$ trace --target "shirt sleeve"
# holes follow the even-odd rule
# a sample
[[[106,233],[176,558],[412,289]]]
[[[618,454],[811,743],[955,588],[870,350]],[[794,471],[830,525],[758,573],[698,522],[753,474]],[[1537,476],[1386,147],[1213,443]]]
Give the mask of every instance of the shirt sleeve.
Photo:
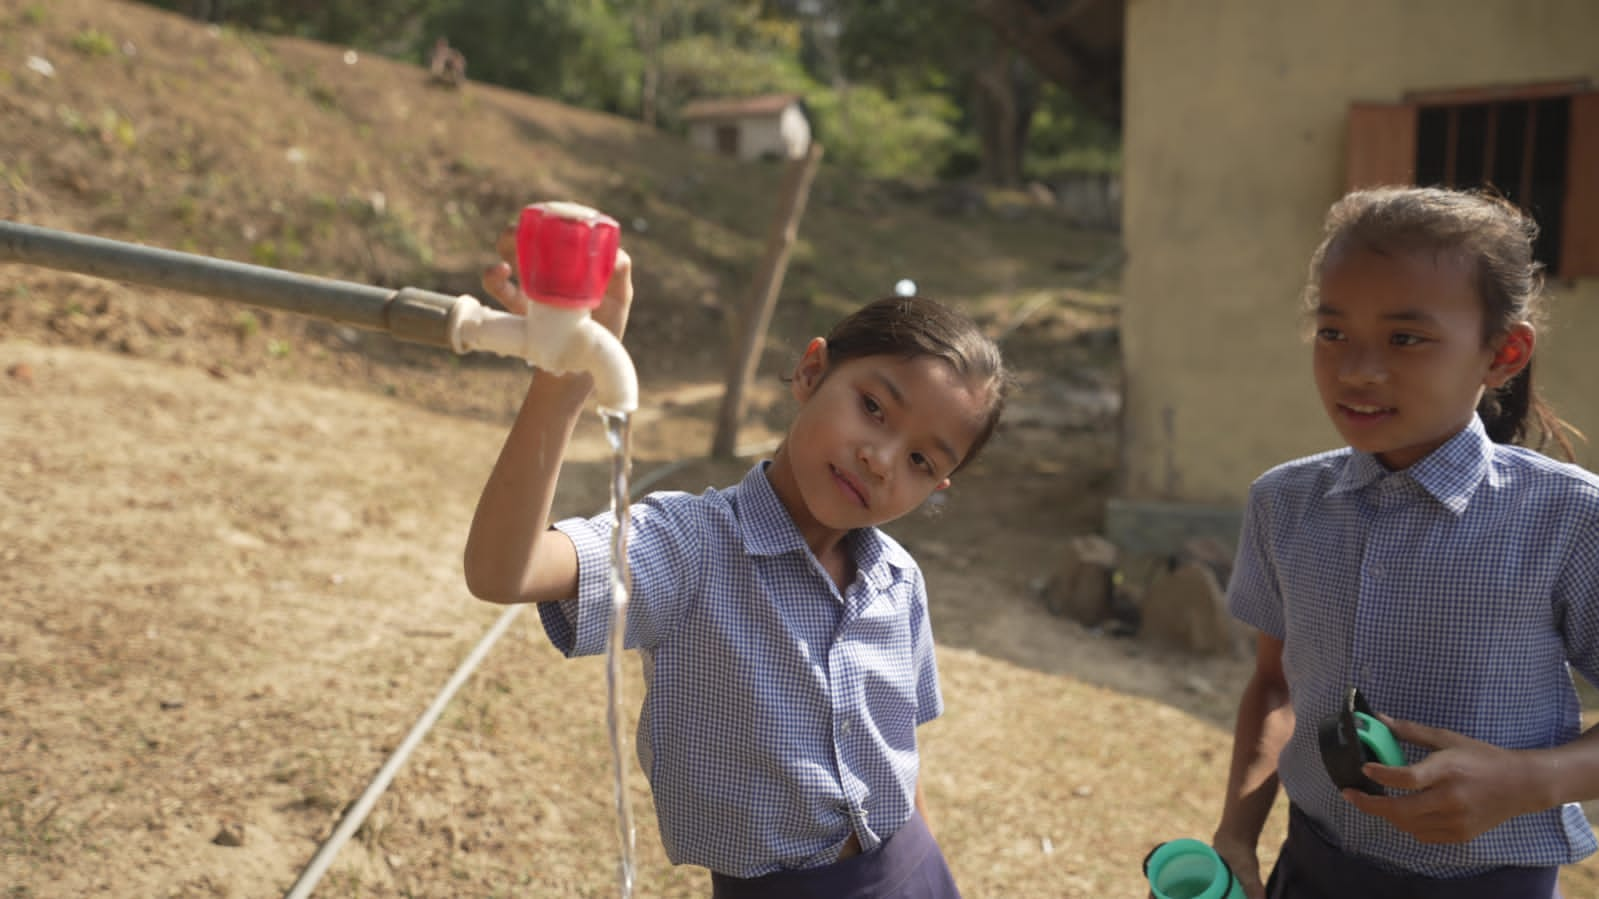
[[[1599,522],[1590,522],[1573,547],[1557,581],[1554,602],[1569,664],[1592,684],[1599,686]]]
[[[652,494],[630,507],[627,551],[630,573],[625,648],[653,648],[669,637],[698,593],[702,568],[704,526],[701,499],[685,493]],[[539,610],[544,629],[553,646],[569,657],[604,653],[612,621],[612,561],[613,518],[609,512],[589,518],[569,518],[553,525],[572,540],[578,556],[578,593],[573,599],[541,604]]]
[[[913,643],[912,656],[917,673],[917,725],[924,724],[940,716],[945,708],[937,671],[935,649],[928,611],[926,588],[921,573],[917,570],[912,582],[910,617],[910,623]]]
[[[1284,639],[1286,631],[1282,594],[1272,558],[1267,502],[1270,492],[1268,481],[1258,480],[1251,487],[1248,504],[1240,533],[1237,553],[1227,589],[1227,602],[1230,613],[1239,620],[1278,640]]]

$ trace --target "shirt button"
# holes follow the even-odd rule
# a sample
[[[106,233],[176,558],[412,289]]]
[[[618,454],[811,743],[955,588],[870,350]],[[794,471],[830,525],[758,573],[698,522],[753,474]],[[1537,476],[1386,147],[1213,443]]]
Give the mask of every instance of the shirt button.
[[[840,725],[841,734],[842,733],[846,735],[850,733],[851,729],[851,722],[847,720]]]

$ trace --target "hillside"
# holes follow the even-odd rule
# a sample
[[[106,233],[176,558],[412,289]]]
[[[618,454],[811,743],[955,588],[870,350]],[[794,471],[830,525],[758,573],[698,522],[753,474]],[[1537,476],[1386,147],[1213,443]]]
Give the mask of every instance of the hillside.
[[[631,343],[644,379],[656,385],[719,376],[727,317],[742,302],[765,241],[782,170],[774,164],[740,166],[633,123],[478,84],[458,92],[429,86],[418,67],[327,46],[211,28],[135,4],[78,0],[45,4],[6,0],[0,6],[8,65],[0,98],[0,214],[8,219],[351,280],[454,292],[474,291],[494,234],[527,201],[576,198],[618,217],[637,265],[640,296]],[[1008,217],[940,216],[932,189],[855,181],[825,168],[816,184],[773,333],[784,349],[907,275],[933,295],[959,300],[999,317],[1111,248],[1102,236],[1069,233],[1037,208],[1014,197]],[[188,304],[115,327],[89,309],[89,322],[55,322],[50,327],[145,355],[203,356],[197,349],[165,346],[173,328],[253,338],[214,361],[248,367],[264,363],[271,340],[314,345],[329,343],[328,328],[261,320],[258,333],[238,309]],[[50,313],[35,303],[7,312],[7,326],[29,330]],[[27,67],[31,57],[49,64],[50,77]],[[705,347],[692,357],[660,349]],[[298,352],[292,368],[310,365]]]
[[[473,502],[529,376],[521,362],[451,355],[307,319],[12,264],[0,273],[0,592],[9,604],[0,621],[0,846],[7,896],[280,896],[500,611],[466,597],[458,562]],[[473,293],[496,234],[524,202],[565,197],[598,206],[621,220],[640,289],[626,343],[640,370],[644,404],[634,423],[635,475],[688,491],[733,481],[750,462],[706,462],[731,323],[760,259],[782,169],[731,163],[630,122],[476,84],[456,92],[428,86],[419,67],[316,44],[208,28],[143,6],[103,0],[0,0],[0,218],[380,285]],[[861,181],[823,165],[782,295],[741,442],[769,447],[788,411],[779,377],[809,336],[903,277],[973,313],[1000,338],[1020,383],[1006,426],[936,512],[893,525],[927,571],[948,714],[925,730],[928,800],[957,877],[972,898],[1138,895],[1138,863],[1154,841],[1208,832],[1225,767],[1230,709],[1246,662],[1174,657],[1050,617],[1032,595],[1066,536],[1096,529],[1114,471],[1115,236],[1074,231],[1028,197],[992,195],[974,211],[939,186]],[[524,614],[463,689],[323,882],[317,896],[615,896],[602,663],[561,661]],[[704,873],[666,865],[638,767],[630,765],[641,861],[639,897],[704,896]],[[592,420],[579,429],[558,503],[562,514],[599,509],[606,479],[603,438]],[[1573,873],[1568,895],[1599,894],[1587,866]]]

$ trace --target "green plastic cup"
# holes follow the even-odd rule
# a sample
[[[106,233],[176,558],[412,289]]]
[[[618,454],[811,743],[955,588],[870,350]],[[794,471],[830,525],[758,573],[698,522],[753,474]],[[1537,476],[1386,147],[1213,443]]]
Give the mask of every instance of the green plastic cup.
[[[1358,738],[1363,746],[1368,750],[1374,760],[1386,766],[1397,767],[1406,765],[1406,756],[1389,728],[1378,719],[1363,712],[1355,712],[1355,719]]]
[[[1158,845],[1145,861],[1145,872],[1153,899],[1244,899],[1243,889],[1230,869],[1210,845],[1195,839],[1181,838]]]

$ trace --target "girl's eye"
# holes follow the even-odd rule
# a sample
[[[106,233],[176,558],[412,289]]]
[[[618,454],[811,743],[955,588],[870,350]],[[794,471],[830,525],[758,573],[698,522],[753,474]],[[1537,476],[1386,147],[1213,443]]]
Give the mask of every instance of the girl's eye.
[[[1398,333],[1391,336],[1391,344],[1398,346],[1413,346],[1425,342],[1423,338],[1417,335],[1405,333]]]
[[[914,452],[910,455],[912,464],[930,475],[934,473],[934,466],[930,458],[919,452]]]
[[[1337,329],[1328,327],[1316,329],[1315,337],[1318,341],[1329,342],[1340,341],[1343,337],[1342,332]]]
[[[862,394],[862,400],[863,408],[869,414],[875,417],[880,416],[882,409],[881,405],[869,394]]]

